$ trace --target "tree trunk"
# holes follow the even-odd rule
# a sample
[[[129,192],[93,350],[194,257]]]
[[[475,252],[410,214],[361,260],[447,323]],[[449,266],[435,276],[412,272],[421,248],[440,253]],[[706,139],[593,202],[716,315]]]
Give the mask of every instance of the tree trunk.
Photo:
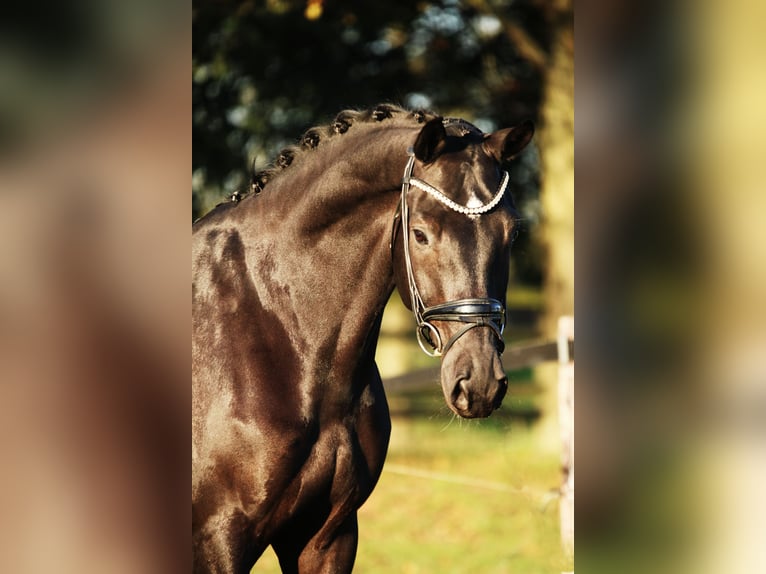
[[[552,338],[556,336],[558,316],[574,315],[574,38],[572,22],[571,1],[563,0],[550,11],[553,32],[541,111],[541,126],[537,136],[541,157],[541,198],[542,224],[541,235],[546,255],[544,267],[545,285],[545,312],[540,326],[544,335]]]

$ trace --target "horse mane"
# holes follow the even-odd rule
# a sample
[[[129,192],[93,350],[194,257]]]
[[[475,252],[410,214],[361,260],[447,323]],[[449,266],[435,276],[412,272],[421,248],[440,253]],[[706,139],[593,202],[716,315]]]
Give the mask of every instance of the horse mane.
[[[343,135],[356,124],[367,124],[385,121],[394,118],[410,119],[417,124],[421,124],[438,117],[436,113],[422,109],[414,110],[409,110],[393,104],[383,103],[365,110],[347,109],[338,113],[332,123],[327,125],[311,127],[302,135],[297,144],[288,146],[281,150],[269,166],[259,171],[252,171],[249,190],[251,194],[257,194],[263,191],[266,186],[276,175],[290,166],[303,155],[310,153],[329,140]],[[240,192],[232,195],[232,201],[239,201],[243,196]]]

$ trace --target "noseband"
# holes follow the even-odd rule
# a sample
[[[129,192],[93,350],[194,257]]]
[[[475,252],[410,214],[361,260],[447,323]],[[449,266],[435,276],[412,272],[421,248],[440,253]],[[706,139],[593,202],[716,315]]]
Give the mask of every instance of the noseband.
[[[421,189],[452,210],[467,215],[481,215],[493,209],[501,200],[507,187],[509,176],[505,171],[498,191],[489,203],[475,207],[468,207],[456,203],[440,191],[423,181],[412,177],[415,157],[411,147],[408,151],[409,156],[402,179],[401,199],[394,221],[391,245],[393,251],[396,229],[396,217],[400,217],[403,236],[404,254],[412,310],[417,324],[417,340],[422,350],[428,355],[434,357],[444,356],[459,338],[471,329],[484,326],[489,327],[497,337],[501,351],[504,346],[502,335],[505,325],[505,309],[501,302],[492,298],[474,298],[460,299],[426,307],[419,293],[414,275],[409,246],[409,211],[407,198],[411,185]],[[438,330],[431,321],[447,321],[466,324],[444,343]]]

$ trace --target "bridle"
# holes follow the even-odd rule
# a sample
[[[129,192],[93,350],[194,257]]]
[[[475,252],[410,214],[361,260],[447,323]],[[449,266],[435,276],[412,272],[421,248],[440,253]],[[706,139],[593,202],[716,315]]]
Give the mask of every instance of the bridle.
[[[448,208],[465,215],[478,216],[488,212],[498,205],[504,194],[509,180],[509,175],[505,171],[497,193],[489,203],[475,207],[469,207],[458,204],[437,189],[427,183],[411,176],[415,161],[413,149],[408,148],[408,159],[402,179],[401,197],[394,220],[391,244],[392,258],[397,228],[396,218],[400,217],[403,236],[404,256],[412,311],[417,323],[416,333],[419,346],[428,355],[432,357],[444,356],[459,338],[472,329],[485,326],[490,328],[497,338],[501,352],[504,345],[502,336],[505,325],[505,311],[503,303],[493,298],[469,298],[455,300],[427,307],[424,303],[416,284],[409,247],[409,211],[407,199],[411,185],[426,192]],[[465,323],[464,327],[459,330],[445,343],[432,321],[447,321]]]

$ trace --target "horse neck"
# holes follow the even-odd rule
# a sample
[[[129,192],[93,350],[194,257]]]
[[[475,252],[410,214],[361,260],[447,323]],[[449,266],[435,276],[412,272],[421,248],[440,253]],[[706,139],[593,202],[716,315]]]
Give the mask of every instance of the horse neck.
[[[394,287],[390,245],[391,233],[402,173],[407,160],[406,149],[411,144],[417,129],[392,129],[384,139],[371,130],[353,137],[352,130],[300,158],[305,164],[291,166],[271,182],[253,204],[261,202],[252,271],[257,274],[255,284],[272,286],[263,289],[262,298],[295,337],[302,350],[323,363],[348,365],[353,370],[362,360],[372,361],[382,309]]]

